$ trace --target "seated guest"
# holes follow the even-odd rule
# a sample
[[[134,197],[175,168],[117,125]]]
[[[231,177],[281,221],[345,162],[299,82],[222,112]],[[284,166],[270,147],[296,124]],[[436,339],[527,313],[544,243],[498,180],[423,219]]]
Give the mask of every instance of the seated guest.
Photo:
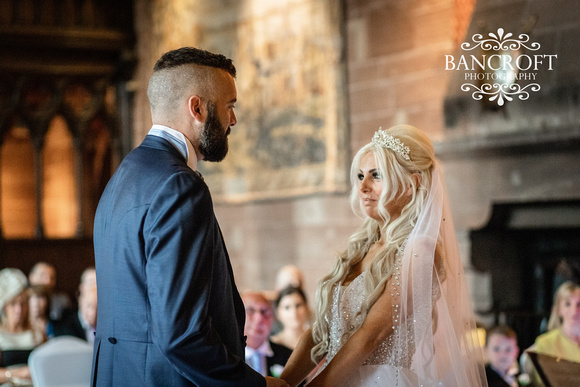
[[[303,272],[297,266],[293,265],[285,265],[279,269],[276,275],[276,281],[275,288],[276,292],[280,292],[283,289],[288,287],[303,288],[304,284]]]
[[[43,333],[45,339],[52,337],[52,325],[49,318],[50,300],[48,293],[44,286],[35,285],[28,288],[29,302],[29,319],[31,327],[36,331]]]
[[[517,337],[515,331],[508,327],[503,325],[499,325],[488,330],[486,336],[486,349],[489,362],[485,368],[488,385],[490,387],[514,387],[520,385],[517,377],[519,372],[516,360],[519,353],[519,348],[517,344]]]
[[[28,316],[28,307],[27,278],[20,270],[12,268],[6,268],[0,271],[0,309],[1,313],[0,322],[0,383],[10,382],[12,378],[25,379],[31,379],[27,364],[29,354],[33,349],[44,341],[42,333],[34,331],[31,327]]]
[[[50,319],[57,320],[61,318],[65,310],[71,308],[72,304],[69,296],[62,292],[58,292],[56,289],[57,275],[55,267],[49,263],[43,262],[39,262],[34,265],[29,274],[28,280],[31,286],[40,285],[45,287],[49,295],[51,308],[49,314]]]
[[[85,289],[89,289],[96,288],[96,272],[95,267],[88,267],[82,272],[79,287],[79,294],[83,292]]]
[[[292,352],[290,349],[282,345],[272,343],[268,338],[274,317],[274,313],[272,305],[261,292],[247,291],[242,294],[242,298],[246,313],[246,320],[244,333],[247,337],[246,356],[246,361],[251,367],[264,376],[270,376],[279,377],[286,363]]]
[[[267,299],[274,302],[278,299],[282,290],[290,287],[304,289],[304,277],[301,269],[294,265],[284,265],[277,271],[275,281],[275,286],[274,290],[265,291],[264,293]],[[283,325],[276,316],[272,325],[271,335],[276,335],[283,329]]]
[[[528,350],[574,362],[580,363],[580,286],[574,282],[568,281],[560,285],[555,294],[547,332],[537,337],[534,344]],[[525,370],[533,375],[534,386],[542,386],[544,385],[528,356],[523,356],[522,363]]]
[[[279,292],[285,288],[290,287],[295,287],[303,289],[304,281],[303,273],[301,269],[294,265],[284,265],[276,272],[274,289],[262,291],[267,299],[273,302],[279,295]]]
[[[97,291],[95,287],[85,289],[79,294],[78,303],[78,311],[71,311],[66,313],[61,320],[53,322],[53,332],[55,337],[66,335],[78,337],[91,343],[94,343],[94,335],[96,327],[97,317]]]
[[[276,334],[270,337],[272,342],[283,345],[293,350],[305,331],[309,328],[310,319],[310,312],[304,291],[300,288],[290,286],[281,290],[274,304],[276,316],[278,320],[282,325],[282,329]]]

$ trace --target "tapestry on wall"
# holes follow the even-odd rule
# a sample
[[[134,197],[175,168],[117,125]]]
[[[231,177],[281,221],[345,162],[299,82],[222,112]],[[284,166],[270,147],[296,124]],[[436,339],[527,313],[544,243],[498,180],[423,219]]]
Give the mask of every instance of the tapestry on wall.
[[[165,51],[181,46],[194,46],[223,54],[233,59],[237,69],[238,102],[236,106],[237,124],[233,127],[229,140],[229,153],[222,163],[200,163],[200,168],[216,202],[241,202],[251,200],[286,197],[316,193],[344,191],[348,184],[348,165],[350,160],[346,111],[346,93],[344,40],[341,34],[343,20],[340,1],[312,0],[251,0],[227,1],[176,0],[172,2],[158,2],[155,6],[154,19],[157,58]]]

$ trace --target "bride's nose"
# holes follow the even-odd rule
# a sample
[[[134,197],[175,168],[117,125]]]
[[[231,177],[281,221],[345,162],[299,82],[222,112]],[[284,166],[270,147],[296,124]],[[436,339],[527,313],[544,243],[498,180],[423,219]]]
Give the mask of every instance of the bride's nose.
[[[360,181],[359,186],[359,191],[365,193],[370,191],[370,185],[367,177],[364,177],[362,181]]]

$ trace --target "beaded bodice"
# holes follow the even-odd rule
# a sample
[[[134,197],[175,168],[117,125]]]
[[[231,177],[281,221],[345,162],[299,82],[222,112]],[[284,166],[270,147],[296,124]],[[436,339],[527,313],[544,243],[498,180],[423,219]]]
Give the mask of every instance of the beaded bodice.
[[[329,350],[326,359],[325,365],[329,363],[338,352],[344,343],[344,334],[355,329],[355,327],[360,326],[361,317],[358,313],[366,296],[366,292],[364,284],[365,271],[357,277],[347,286],[339,286],[335,285],[333,289],[333,300],[329,324]],[[393,366],[398,366],[406,368],[410,368],[411,360],[414,349],[414,342],[407,340],[403,340],[402,343],[405,348],[399,348],[398,352],[393,350],[394,343],[399,342],[398,338],[400,334],[400,327],[396,327],[395,332],[384,341],[379,346],[364,363],[371,365],[387,364]],[[412,329],[411,323],[407,323],[405,328],[409,333]],[[412,337],[411,334],[406,337]]]
[[[378,365],[385,364],[396,367],[410,368],[415,347],[413,337],[414,323],[412,318],[404,319],[405,322],[401,322],[399,305],[400,297],[400,291],[401,260],[407,241],[406,239],[395,255],[395,265],[392,280],[388,282],[386,291],[391,292],[392,304],[392,315],[393,321],[384,321],[393,324],[393,333],[383,342],[376,349],[362,365]],[[346,341],[345,334],[351,332],[362,325],[362,317],[359,313],[363,303],[367,296],[365,285],[365,277],[368,271],[364,271],[346,286],[334,285],[333,290],[329,322],[329,345],[324,368],[338,352]],[[393,350],[396,342],[397,350]]]

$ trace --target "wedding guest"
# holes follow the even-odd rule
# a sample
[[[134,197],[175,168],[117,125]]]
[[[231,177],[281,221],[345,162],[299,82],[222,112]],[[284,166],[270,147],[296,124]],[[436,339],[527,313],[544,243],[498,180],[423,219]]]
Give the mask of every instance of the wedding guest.
[[[281,290],[288,287],[294,287],[303,289],[304,283],[304,277],[301,269],[294,265],[284,265],[277,271],[275,279],[275,286],[273,290],[264,291],[266,298],[273,302],[277,299]],[[272,325],[271,335],[277,335],[283,328],[282,324],[277,317],[276,317]]]
[[[97,291],[96,287],[87,287],[79,294],[78,301],[78,311],[71,311],[65,314],[62,319],[53,323],[53,333],[55,337],[67,335],[77,337],[87,341],[92,344],[94,340],[97,321]]]
[[[276,277],[275,289],[278,293],[283,289],[288,287],[303,288],[304,284],[304,277],[303,273],[301,269],[294,265],[285,265],[278,270]]]
[[[480,386],[486,384],[482,349],[474,335],[476,328],[471,300],[463,272],[440,165],[435,156],[433,145],[426,135],[418,129],[407,125],[397,126],[376,132],[371,141],[357,152],[351,165],[351,206],[363,220],[363,224],[350,238],[347,249],[338,258],[332,271],[319,282],[316,303],[316,317],[311,329],[304,334],[281,375],[292,387],[303,381],[319,362],[323,364],[316,376],[309,382],[309,386],[364,386],[376,384],[387,386]]]
[[[499,325],[493,327],[486,332],[486,349],[489,361],[485,368],[488,385],[490,387],[514,387],[521,386],[518,379],[519,373],[519,369],[516,361],[519,353],[519,348],[517,344],[517,336],[514,330],[504,325]],[[523,385],[527,385],[529,381],[526,379]]]
[[[0,271],[0,383],[10,382],[13,378],[29,380],[30,375],[27,363],[30,352],[44,341],[43,333],[31,329],[28,313],[29,305],[27,289],[27,278],[20,270],[12,268],[5,268]]]
[[[531,350],[537,353],[551,356],[562,359],[580,363],[580,285],[570,281],[566,281],[560,285],[554,295],[553,304],[548,325],[548,331],[536,338],[535,343],[525,351]],[[534,366],[528,355],[524,352],[521,361],[523,370],[532,375],[534,386],[543,386],[544,384]]]
[[[282,345],[274,343],[268,339],[272,323],[274,319],[274,313],[271,302],[265,297],[263,293],[254,291],[247,291],[242,293],[242,299],[244,303],[246,318],[244,333],[247,337],[247,345],[245,349],[246,362],[255,370],[264,376],[270,376],[279,377],[286,363],[292,352],[292,350]]]
[[[50,299],[45,287],[40,285],[33,285],[28,289],[29,301],[29,318],[32,329],[42,333],[46,339],[52,337],[53,333],[52,323],[49,317],[50,303]]]
[[[266,290],[262,293],[271,301],[274,302],[282,289],[289,287],[297,287],[303,289],[304,283],[304,277],[301,269],[294,265],[285,265],[280,267],[276,273],[275,280],[275,284],[273,289]],[[277,333],[281,328],[279,321],[275,320],[273,328],[273,333]]]
[[[39,285],[44,286],[50,297],[50,306],[49,317],[53,320],[57,320],[61,318],[64,311],[73,306],[69,296],[64,293],[59,291],[56,289],[57,279],[57,273],[54,266],[46,262],[41,261],[36,263],[30,271],[28,278],[30,286]]]
[[[92,289],[96,289],[97,284],[96,281],[96,272],[95,268],[91,266],[87,268],[82,272],[79,287],[79,294],[80,294],[86,289],[90,290]]]
[[[304,292],[301,288],[290,286],[280,291],[278,296],[274,303],[276,317],[283,327],[277,334],[271,336],[270,340],[275,343],[283,345],[291,349],[295,348],[300,338],[309,327],[310,323],[310,311],[307,302],[306,296]]]

